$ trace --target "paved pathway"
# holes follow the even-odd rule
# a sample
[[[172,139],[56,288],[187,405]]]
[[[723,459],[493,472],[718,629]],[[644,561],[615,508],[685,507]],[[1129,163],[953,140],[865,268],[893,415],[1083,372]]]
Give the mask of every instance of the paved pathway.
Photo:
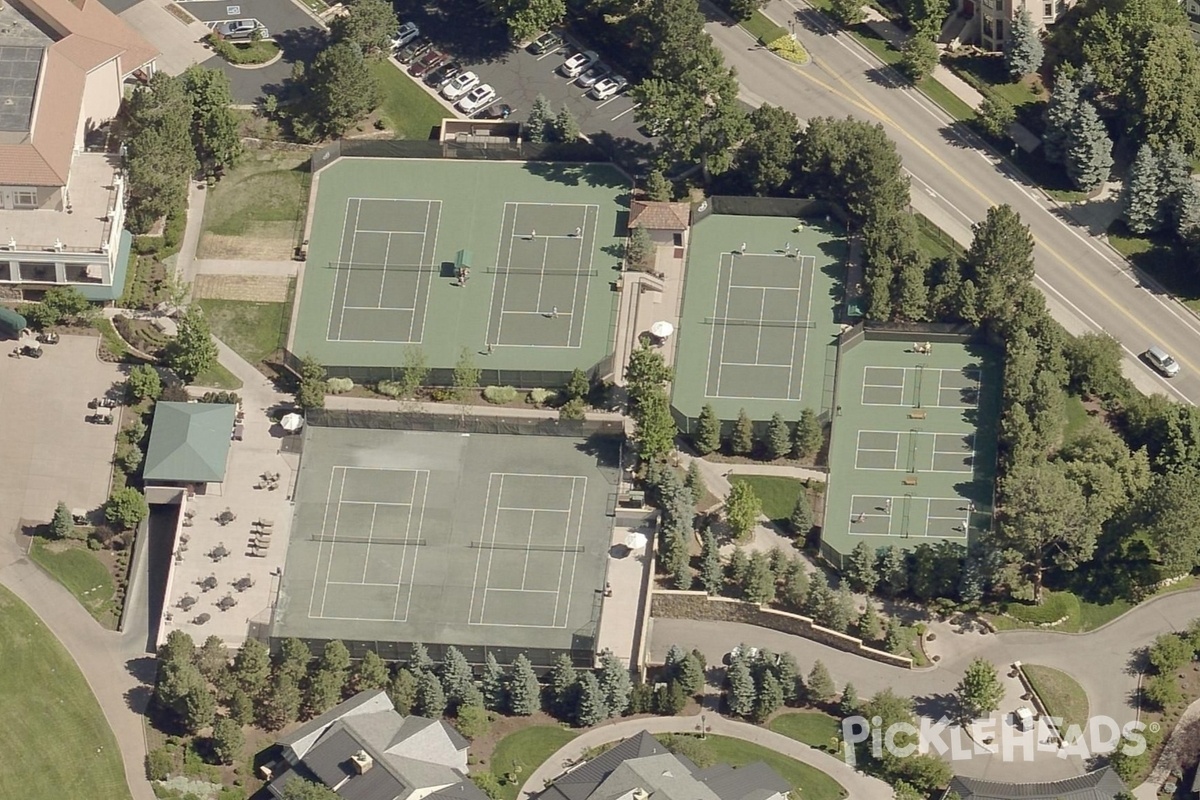
[[[208,189],[199,188],[203,185],[192,181],[189,188],[188,213],[183,240],[175,261],[175,268],[181,280],[189,284],[196,280],[195,256],[203,224],[203,219]]]
[[[891,800],[894,791],[884,782],[859,773],[838,758],[761,727],[729,719],[713,712],[705,712],[704,721],[711,733],[750,741],[819,769],[840,783],[854,800]],[[618,721],[586,731],[551,756],[531,774],[519,793],[518,800],[528,800],[545,786],[545,782],[561,775],[564,761],[577,759],[589,748],[630,737],[643,730],[653,733],[694,733],[700,730],[701,715],[683,717],[648,717]]]

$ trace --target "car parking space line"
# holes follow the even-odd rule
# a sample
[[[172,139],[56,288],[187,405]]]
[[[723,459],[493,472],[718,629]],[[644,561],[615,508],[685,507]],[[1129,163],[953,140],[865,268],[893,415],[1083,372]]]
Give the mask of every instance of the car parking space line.
[[[618,114],[610,120],[615,121],[625,115],[633,111],[639,107],[641,103],[636,103],[629,108],[623,111]]]
[[[560,54],[562,50],[557,50],[555,51],[550,51],[539,56],[536,56],[536,60],[540,61],[551,56]]]

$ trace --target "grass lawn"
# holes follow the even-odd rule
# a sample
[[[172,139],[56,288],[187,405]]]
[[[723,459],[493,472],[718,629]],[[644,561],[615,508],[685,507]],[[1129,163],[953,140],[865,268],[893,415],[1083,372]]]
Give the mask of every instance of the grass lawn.
[[[1200,312],[1200,276],[1190,266],[1185,247],[1169,234],[1164,233],[1141,236],[1131,233],[1119,219],[1107,231],[1107,241],[1140,270],[1146,273],[1192,310]]]
[[[1039,617],[1052,616],[1056,619],[1065,614],[1069,615],[1065,622],[1053,627],[1057,631],[1080,633],[1094,630],[1112,621],[1136,606],[1129,601],[1121,598],[1103,604],[1080,599],[1070,592],[1047,592],[1043,607],[1049,605],[1053,610]],[[988,614],[987,619],[1000,630],[1011,630],[1035,628],[1039,619],[1022,620],[1007,616]],[[1153,596],[1196,588],[1200,580],[1195,576],[1189,576],[1162,589]],[[1036,614],[1037,606],[1018,606]],[[1021,616],[1029,616],[1027,611]],[[1012,613],[1013,605],[1008,609]]]
[[[846,790],[832,778],[815,768],[762,746],[735,738],[709,735],[701,744],[713,757],[716,762],[739,766],[758,761],[763,761],[773,768],[786,780],[800,790],[799,796],[807,800],[838,800],[847,796]]]
[[[205,299],[198,301],[215,335],[253,365],[261,362],[284,346],[289,318],[290,303],[273,303]]]
[[[59,800],[63,798],[86,798],[90,800],[126,800],[130,798],[117,743],[95,699],[74,661],[34,613],[4,587],[0,587],[0,754],[0,797],[27,800]]]
[[[827,748],[832,738],[840,736],[840,722],[830,715],[820,712],[801,711],[781,714],[773,719],[769,725],[769,729],[818,749]]]
[[[577,732],[554,725],[540,725],[521,729],[509,735],[497,743],[491,757],[491,771],[501,783],[501,800],[515,800],[520,787],[533,771],[555,752],[577,736]],[[515,772],[515,780],[509,783],[504,776]]]
[[[792,514],[798,497],[805,489],[804,483],[797,478],[757,475],[740,475],[736,473],[730,477],[731,482],[747,483],[761,501],[763,513],[776,524],[786,525]]]
[[[198,257],[213,259],[248,259],[281,260],[290,258],[302,225],[308,197],[309,160],[306,154],[251,151],[214,186],[208,189]]]
[[[1085,429],[1091,419],[1086,410],[1081,399],[1075,395],[1068,395],[1066,399],[1066,411],[1067,423],[1063,433],[1064,442],[1072,439]]]
[[[218,361],[214,361],[212,366],[197,376],[191,385],[230,391],[240,389],[243,385],[242,381],[238,378]]]
[[[961,245],[922,214],[914,212],[913,216],[916,221],[920,238],[920,246],[932,260],[947,259],[955,259],[963,256],[965,252]]]
[[[128,348],[125,343],[116,332],[110,319],[102,317],[93,321],[92,325],[100,334],[103,349],[108,352],[114,360],[123,360],[128,354]]]
[[[1020,115],[1022,107],[1038,105],[1043,101],[1042,95],[1036,91],[1028,80],[1012,82],[1005,66],[1003,55],[987,55],[981,54],[957,56],[946,60],[946,65],[963,76],[965,80],[986,92],[991,92],[1007,100]]]
[[[1089,705],[1086,693],[1078,682],[1062,671],[1041,665],[1023,664],[1021,668],[1043,702],[1050,716],[1062,718],[1064,731],[1073,724],[1078,725],[1083,729],[1088,717]]]
[[[788,31],[768,18],[760,11],[756,9],[749,18],[739,21],[739,25],[765,45],[787,35]]]
[[[443,118],[452,115],[428,94],[412,79],[388,60],[374,61],[370,67],[377,80],[382,101],[379,109],[397,139],[430,140],[432,129],[438,127]]]
[[[31,559],[73,594],[83,607],[107,629],[115,630],[118,620],[118,611],[113,601],[114,586],[110,571],[93,553],[77,542],[51,542],[41,537],[35,537],[30,552]]]

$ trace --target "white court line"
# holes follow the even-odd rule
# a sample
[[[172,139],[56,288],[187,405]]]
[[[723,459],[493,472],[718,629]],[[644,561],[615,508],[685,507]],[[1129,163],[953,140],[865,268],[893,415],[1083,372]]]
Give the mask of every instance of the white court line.
[[[761,348],[761,338],[764,328],[760,325],[757,327],[756,342],[755,361],[758,362]],[[761,289],[760,311],[759,320],[765,319],[765,301],[767,290],[764,288]]]
[[[348,505],[354,505],[359,504],[377,506],[388,506],[411,507],[412,503],[394,502],[355,501],[354,499],[349,501],[342,501],[343,504]]]
[[[516,315],[539,316],[543,317],[547,316],[547,312],[541,311],[529,311],[509,310],[501,312],[506,315]],[[574,316],[569,312],[560,311],[558,316],[565,317],[569,317]]]
[[[557,509],[534,507],[517,507],[499,506],[497,510],[506,511],[521,511],[547,513],[570,513],[572,509]]]
[[[788,364],[779,364],[756,362],[724,362],[724,366],[755,367],[769,368],[788,369],[792,366]]]
[[[339,498],[334,521],[333,537],[330,542],[330,554],[327,563],[322,595],[321,612],[319,616],[323,618],[325,614],[329,582],[329,577],[336,550],[335,546],[336,534],[340,518],[341,500],[345,485],[346,472],[343,467],[342,477],[342,481],[339,487]],[[324,529],[321,536],[325,536]]]
[[[335,270],[335,277],[330,299],[330,310],[329,321],[326,332],[326,341],[334,341],[330,337],[334,314],[337,288],[340,277],[342,259],[345,245],[345,236],[346,228],[349,218],[349,210],[351,198],[347,198],[342,230],[339,245]],[[346,296],[344,293],[343,300],[343,315]]]
[[[793,383],[797,340],[799,333],[799,326],[793,328],[793,332],[790,354],[788,364],[788,381],[787,385],[788,399],[791,399],[791,388]],[[804,271],[801,267],[797,292],[802,291],[803,287],[803,281]],[[803,362],[801,368],[801,395],[803,391]],[[805,338],[805,351],[807,348],[807,335]],[[797,304],[797,320],[799,311]]]
[[[477,624],[473,622],[475,598],[479,586],[478,581],[480,568],[483,556],[483,549],[481,548],[477,556],[477,562],[472,584],[472,599],[468,615],[468,624]],[[485,535],[487,518],[493,481],[497,473],[490,473],[485,501],[483,505],[483,518],[481,526],[481,542]],[[486,596],[486,582],[483,589]],[[498,521],[499,512],[495,514]],[[479,624],[482,624],[482,617]]]
[[[721,328],[722,332],[721,337],[721,346],[718,357],[717,392],[720,396],[722,369],[725,363],[724,355],[727,339],[728,323],[722,323]],[[726,296],[725,311],[723,318],[728,320],[732,291],[728,287],[725,292]],[[729,268],[729,279],[732,283],[733,275],[733,267],[734,265],[731,254]]]
[[[716,325],[710,334],[710,340],[708,357],[706,362],[705,383],[705,397],[716,396],[708,394],[711,375],[711,365],[715,341],[717,334]],[[718,259],[716,287],[714,294],[714,301],[712,317],[717,319],[718,315],[717,309],[721,292],[721,279],[725,255],[721,254]],[[720,390],[719,379],[720,363],[718,369],[718,380],[716,391],[719,395]],[[722,336],[724,331],[722,327]]]
[[[345,310],[379,310],[392,311],[415,312],[415,307],[408,307],[360,306],[353,306],[347,305],[342,307]]]
[[[563,587],[563,576],[565,569],[567,551],[564,549],[560,554],[560,570],[556,585],[559,589],[556,593],[555,606],[552,613],[551,621],[552,625],[557,625],[557,615],[561,597],[561,591]],[[567,542],[570,536],[570,532],[571,516],[568,517],[563,534],[563,548],[568,547]],[[573,479],[569,501],[568,512],[573,509],[574,505],[577,481]],[[573,553],[573,556],[577,558],[578,553]]]
[[[375,522],[377,515],[378,505],[372,504],[372,516],[369,531],[367,536],[368,540],[364,556],[362,575],[361,581],[365,582],[370,561],[370,556],[371,540],[373,537]]]
[[[536,594],[559,594],[558,590],[549,590],[518,588],[503,588],[489,587],[484,590],[487,592],[531,593]],[[528,627],[552,627],[550,626],[531,626]],[[480,624],[489,624],[480,622]]]
[[[588,223],[588,211],[595,208],[597,221],[599,216],[599,205],[588,204],[584,208],[584,216],[580,238],[580,248],[577,260],[577,270],[572,301],[572,312],[578,307],[578,281],[583,278],[585,290],[582,311],[580,315],[579,342],[576,346],[571,344],[575,325],[574,315],[568,320],[567,347],[582,347],[582,340],[586,321],[587,307],[590,294],[591,275],[583,275],[582,258],[589,234],[591,234],[591,245],[588,249],[589,255],[587,272],[591,272],[594,268],[595,232],[599,222]]]
[[[429,302],[429,285],[432,280],[432,273],[422,272],[418,274],[417,285],[413,301],[415,305],[420,297],[423,280],[425,284],[425,302],[421,305],[422,313],[422,320],[419,337],[415,331],[415,310],[410,325],[409,343],[423,343],[424,330],[428,312]],[[442,200],[430,201],[431,206],[436,202],[437,212],[434,227],[432,249],[432,254],[435,259],[440,233],[440,223],[442,207]],[[424,240],[422,250],[422,258],[424,258]]]
[[[347,275],[345,291],[343,297],[343,305],[339,319],[338,330],[336,340],[341,342],[344,324],[345,308],[345,301],[348,297],[349,289],[353,271],[350,265],[353,264],[357,233],[357,226],[361,210],[361,199],[356,207],[354,234],[352,234],[351,245],[347,270]],[[338,276],[340,276],[340,263],[338,269]]]
[[[327,499],[322,521],[321,532],[321,539],[318,543],[318,554],[314,563],[313,584],[313,591],[310,597],[310,604],[308,612],[308,618],[314,618],[313,607],[316,596],[316,588],[318,584],[318,575],[325,542],[329,511],[332,506],[332,488],[337,468],[333,467],[331,471],[329,485],[327,491]]]
[[[407,621],[411,607],[411,603],[415,582],[415,577],[420,548],[415,546],[412,556],[412,566],[409,580],[405,582],[403,570],[407,559],[407,544],[405,544],[402,556],[401,568],[398,580],[401,584],[407,583],[408,587],[404,616],[398,619],[396,615],[400,593],[398,589],[392,617],[394,621]],[[422,470],[425,480],[422,496],[422,503],[416,531],[418,539],[423,531],[423,523],[427,500],[430,481],[430,470]],[[405,536],[411,535],[412,516],[410,512]],[[415,484],[414,486],[414,500],[415,498]]]
[[[576,516],[576,531],[573,546],[578,547],[582,536],[582,527],[584,516],[582,504],[586,503],[587,476],[576,476],[575,480],[580,478],[583,482],[580,513]],[[579,557],[578,550],[572,554],[572,565],[570,582],[566,592],[568,600],[572,597]],[[559,627],[566,628],[569,616],[569,604],[562,623]],[[557,619],[557,603],[556,601],[555,622]]]
[[[399,235],[418,235],[427,236],[427,230],[407,231],[380,230],[366,229],[358,229],[356,232],[378,234]],[[403,202],[423,202],[430,203],[435,201],[407,200],[403,200]],[[371,199],[386,199],[384,198],[368,198]]]
[[[809,291],[807,293],[806,320],[811,321],[812,317],[812,298],[815,291],[815,258],[811,258],[811,265],[806,261],[801,260],[801,271],[800,286],[802,287],[806,266],[810,275]],[[804,373],[806,365],[807,351],[809,340],[807,329],[804,334],[804,343],[801,353],[800,375],[801,379],[800,391],[795,398],[790,398],[790,388],[791,384],[789,378],[789,399],[801,399],[805,380]],[[798,334],[800,328],[796,328],[794,336]]]
[[[498,345],[502,343],[502,329],[506,304],[507,291],[509,283],[509,274],[507,270],[503,275],[503,287],[501,295],[500,316],[494,344]],[[511,267],[512,257],[513,238],[510,236],[508,253],[505,263],[506,269]],[[510,206],[515,204],[506,201],[505,205],[504,218],[507,219]],[[515,210],[512,219],[512,231],[516,231],[517,215]],[[497,262],[499,262],[499,248],[498,246]],[[494,291],[495,283],[493,283],[493,302],[494,300]],[[490,316],[489,318],[489,329],[490,327]]]
[[[360,581],[361,582],[338,581],[328,581],[329,585],[338,586],[360,586],[379,587],[396,588],[398,584],[392,583],[383,583]]]

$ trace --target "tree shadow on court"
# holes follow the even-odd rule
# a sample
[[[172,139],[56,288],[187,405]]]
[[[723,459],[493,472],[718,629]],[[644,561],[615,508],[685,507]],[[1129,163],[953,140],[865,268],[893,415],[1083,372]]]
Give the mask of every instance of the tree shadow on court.
[[[600,433],[594,433],[576,446],[581,453],[595,457],[597,466],[604,469],[617,469],[621,468],[620,457],[620,440],[616,437]]]

